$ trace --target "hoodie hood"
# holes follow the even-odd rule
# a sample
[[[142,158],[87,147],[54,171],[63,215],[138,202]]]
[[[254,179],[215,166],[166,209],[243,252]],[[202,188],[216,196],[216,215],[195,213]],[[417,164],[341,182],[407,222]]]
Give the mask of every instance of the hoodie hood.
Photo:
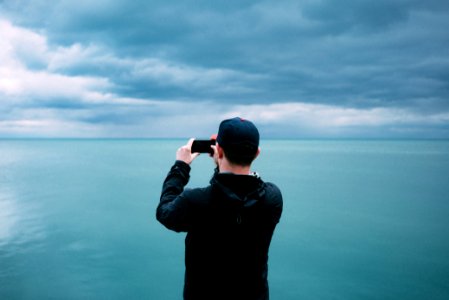
[[[218,189],[223,194],[225,199],[236,204],[238,203],[246,207],[250,207],[256,204],[265,194],[264,183],[257,174],[249,175],[238,175],[231,173],[215,173],[210,182],[213,187]]]

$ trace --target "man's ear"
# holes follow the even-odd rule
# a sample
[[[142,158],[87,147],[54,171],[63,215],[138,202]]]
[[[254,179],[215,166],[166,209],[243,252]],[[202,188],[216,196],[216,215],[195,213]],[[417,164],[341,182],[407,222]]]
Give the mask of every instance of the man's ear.
[[[223,147],[222,149],[218,143],[216,145],[218,157],[220,159],[222,159],[224,155],[224,152]]]
[[[257,158],[261,151],[260,147],[259,146],[256,154],[254,158],[254,159]]]

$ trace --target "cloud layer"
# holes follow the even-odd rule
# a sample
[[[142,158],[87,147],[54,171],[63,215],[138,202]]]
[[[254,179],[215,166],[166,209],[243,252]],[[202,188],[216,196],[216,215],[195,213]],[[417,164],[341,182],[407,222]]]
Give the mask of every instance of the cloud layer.
[[[208,1],[183,1],[175,4],[162,1],[69,1],[19,0],[0,2],[0,137],[167,137],[208,136],[222,118],[238,115],[253,119],[269,137],[380,137],[449,138],[449,33],[449,5],[447,1],[430,0],[425,3],[413,0],[373,1],[348,0],[340,1],[227,1],[220,4]]]

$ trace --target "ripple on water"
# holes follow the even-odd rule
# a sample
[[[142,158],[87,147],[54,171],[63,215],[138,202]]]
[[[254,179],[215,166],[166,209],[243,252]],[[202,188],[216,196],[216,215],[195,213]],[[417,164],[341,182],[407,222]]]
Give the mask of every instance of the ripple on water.
[[[16,254],[19,252],[25,252],[32,248],[33,249],[39,246],[39,242],[43,240],[45,236],[45,233],[36,205],[28,205],[26,206],[20,203],[19,199],[10,191],[0,190],[0,254],[2,257]]]

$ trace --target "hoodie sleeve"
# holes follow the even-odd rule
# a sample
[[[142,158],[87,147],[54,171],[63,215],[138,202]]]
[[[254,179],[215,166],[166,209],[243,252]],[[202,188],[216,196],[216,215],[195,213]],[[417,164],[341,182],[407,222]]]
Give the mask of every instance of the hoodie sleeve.
[[[188,201],[183,195],[184,188],[187,184],[189,180],[190,166],[184,162],[177,160],[170,170],[163,184],[160,202],[157,208],[156,215],[157,220],[169,229],[173,230],[177,232],[183,231],[187,231],[188,227]]]
[[[283,208],[283,199],[282,194],[280,190],[275,184],[271,183],[267,183],[267,194],[270,196],[268,197],[271,209],[271,215],[273,223],[275,224],[279,223],[282,214]]]

